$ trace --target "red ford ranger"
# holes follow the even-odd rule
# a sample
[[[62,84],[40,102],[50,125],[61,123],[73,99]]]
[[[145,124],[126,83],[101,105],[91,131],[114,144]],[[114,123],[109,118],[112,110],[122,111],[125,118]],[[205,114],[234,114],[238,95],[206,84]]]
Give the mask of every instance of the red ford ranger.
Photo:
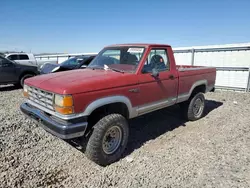
[[[28,99],[20,106],[21,111],[30,118],[35,119],[48,132],[62,139],[87,138],[86,148],[85,153],[88,158],[101,166],[105,166],[118,160],[125,149],[128,140],[129,132],[128,119],[134,118],[147,113],[173,105],[179,104],[182,110],[184,117],[191,121],[197,120],[202,117],[205,106],[205,102],[204,93],[208,92],[214,89],[216,74],[216,68],[196,66],[177,66],[175,62],[174,55],[171,46],[158,44],[122,44],[108,46],[102,49],[86,69],[82,69],[37,76],[32,78],[26,79],[23,91],[24,96]]]

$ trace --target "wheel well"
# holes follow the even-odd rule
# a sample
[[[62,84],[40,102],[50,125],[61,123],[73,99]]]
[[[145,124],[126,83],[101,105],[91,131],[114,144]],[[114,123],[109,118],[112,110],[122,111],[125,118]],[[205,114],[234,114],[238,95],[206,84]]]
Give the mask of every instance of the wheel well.
[[[36,75],[36,73],[31,71],[28,71],[24,72],[19,76],[19,80],[21,80],[23,76],[29,74]]]
[[[200,92],[205,93],[206,91],[206,85],[204,84],[202,85],[196,86],[193,90],[191,96],[192,97],[196,95],[196,94]]]
[[[215,87],[214,87],[209,91],[211,92],[215,92]]]
[[[121,102],[116,102],[118,103],[113,103],[102,106],[96,109],[89,115],[88,120],[88,127],[86,131],[87,135],[89,132],[96,123],[103,117],[108,114],[115,113],[121,114],[123,116],[127,119],[129,118],[129,111],[127,105]]]

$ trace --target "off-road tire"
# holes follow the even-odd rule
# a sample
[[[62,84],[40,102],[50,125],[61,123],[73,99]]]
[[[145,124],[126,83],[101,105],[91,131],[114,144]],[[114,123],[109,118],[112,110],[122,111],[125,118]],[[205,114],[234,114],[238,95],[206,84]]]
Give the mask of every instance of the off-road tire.
[[[20,84],[22,88],[24,84],[24,82],[25,79],[35,76],[33,74],[26,74],[22,76],[20,80]]]
[[[126,118],[119,114],[109,114],[100,119],[94,126],[94,129],[89,139],[87,144],[85,153],[87,157],[88,158],[92,161],[101,166],[106,166],[116,161],[120,158],[126,147],[128,141],[129,131],[129,127]],[[118,126],[122,132],[121,137],[120,145],[118,147],[112,154],[107,154],[104,152],[103,141],[104,138],[106,133],[110,128],[116,126]]]
[[[201,93],[198,93],[192,97],[187,101],[184,102],[180,104],[180,108],[181,108],[182,115],[186,120],[191,121],[195,121],[203,117],[205,106],[205,99],[204,94],[200,92]],[[194,111],[194,106],[197,99],[201,100],[201,105],[202,105],[200,110],[198,114],[195,114]]]

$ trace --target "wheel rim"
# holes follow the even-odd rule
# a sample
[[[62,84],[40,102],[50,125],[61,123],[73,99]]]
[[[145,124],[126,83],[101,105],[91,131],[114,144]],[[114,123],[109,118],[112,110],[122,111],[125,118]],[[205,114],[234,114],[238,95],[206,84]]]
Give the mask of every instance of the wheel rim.
[[[112,154],[117,150],[121,143],[122,137],[122,131],[120,127],[118,126],[111,126],[107,131],[104,136],[102,144],[103,151],[107,154]]]
[[[196,117],[200,116],[202,114],[204,106],[203,100],[199,98],[194,102],[193,108],[193,112]]]

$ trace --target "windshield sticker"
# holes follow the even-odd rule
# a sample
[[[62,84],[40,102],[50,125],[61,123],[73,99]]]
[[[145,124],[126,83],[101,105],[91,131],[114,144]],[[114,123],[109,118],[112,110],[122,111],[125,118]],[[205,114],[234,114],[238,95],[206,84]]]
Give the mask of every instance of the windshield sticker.
[[[143,53],[143,50],[145,49],[141,48],[129,48],[127,52],[138,53]]]

